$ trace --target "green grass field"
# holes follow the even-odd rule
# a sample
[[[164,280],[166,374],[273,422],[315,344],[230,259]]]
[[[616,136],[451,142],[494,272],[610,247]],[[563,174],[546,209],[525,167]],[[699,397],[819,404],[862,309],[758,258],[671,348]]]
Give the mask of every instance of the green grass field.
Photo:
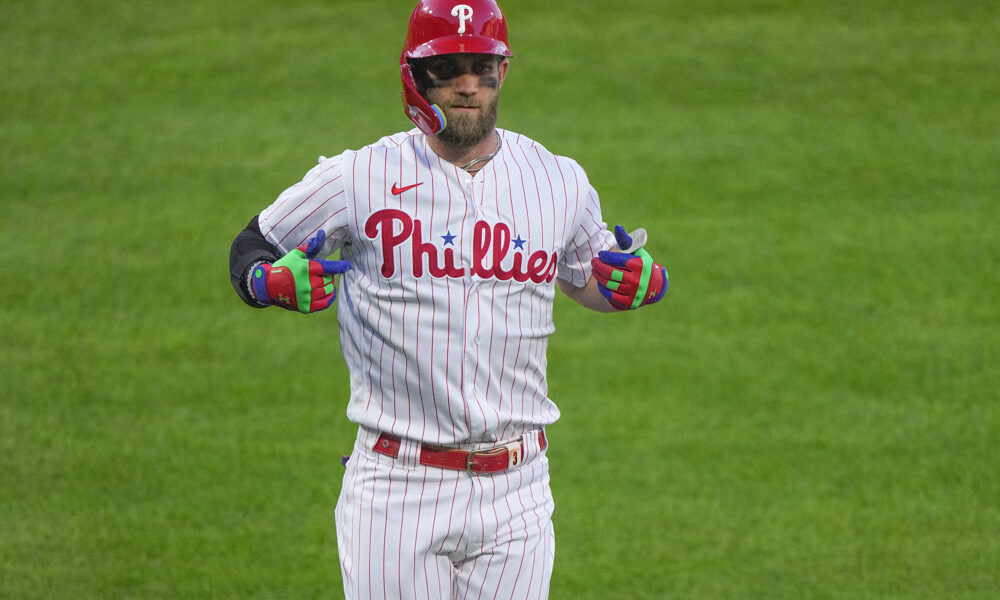
[[[561,297],[549,353],[550,391],[564,415],[550,432],[557,535],[553,599],[991,599],[1000,594],[1000,55],[1000,6],[993,0],[507,1],[514,59],[501,104],[500,126],[518,131],[580,161],[601,193],[606,220],[649,229],[650,251],[671,270],[671,289],[662,305],[627,315],[592,315]],[[333,512],[354,427],[343,417],[348,387],[330,312],[310,317],[246,308],[229,288],[227,258],[232,236],[323,155],[332,155],[410,126],[400,110],[396,64],[412,0],[130,2],[7,0],[0,4],[0,221],[4,300],[0,308],[0,599],[341,598]]]

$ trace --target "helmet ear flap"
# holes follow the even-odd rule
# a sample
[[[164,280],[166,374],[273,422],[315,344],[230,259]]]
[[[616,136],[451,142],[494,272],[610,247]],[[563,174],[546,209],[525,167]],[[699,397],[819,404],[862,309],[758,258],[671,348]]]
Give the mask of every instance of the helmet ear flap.
[[[400,62],[400,70],[403,87],[402,99],[405,113],[424,134],[435,135],[443,131],[446,125],[446,118],[438,106],[430,103],[419,93],[414,74],[404,55]]]

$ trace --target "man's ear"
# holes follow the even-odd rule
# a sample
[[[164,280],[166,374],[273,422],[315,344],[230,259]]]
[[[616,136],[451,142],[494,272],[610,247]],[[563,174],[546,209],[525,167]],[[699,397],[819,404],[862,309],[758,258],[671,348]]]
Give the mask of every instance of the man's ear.
[[[499,65],[499,76],[498,89],[502,86],[508,70],[510,62],[508,58],[504,57],[501,61]]]

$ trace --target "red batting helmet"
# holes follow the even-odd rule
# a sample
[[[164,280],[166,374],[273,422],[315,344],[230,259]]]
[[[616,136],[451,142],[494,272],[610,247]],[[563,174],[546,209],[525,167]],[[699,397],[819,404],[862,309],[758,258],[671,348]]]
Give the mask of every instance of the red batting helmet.
[[[437,106],[430,103],[419,94],[408,60],[453,53],[483,53],[508,57],[512,55],[509,48],[506,21],[495,0],[421,0],[411,15],[400,63],[403,91],[404,111],[420,130],[429,135],[437,134],[444,129],[446,122],[444,115]]]

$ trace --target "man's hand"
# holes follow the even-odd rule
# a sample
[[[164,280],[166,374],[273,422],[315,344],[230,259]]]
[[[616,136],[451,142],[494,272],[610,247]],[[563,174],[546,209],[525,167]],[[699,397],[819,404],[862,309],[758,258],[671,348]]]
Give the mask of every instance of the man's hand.
[[[642,228],[628,235],[621,225],[616,225],[614,232],[618,247],[624,252],[600,251],[597,258],[592,259],[593,274],[599,285],[599,291],[613,307],[619,310],[629,310],[657,302],[663,297],[668,285],[668,273],[664,267],[654,262],[648,252],[640,247],[645,243],[646,233]]]
[[[333,304],[336,294],[333,275],[345,272],[353,266],[347,261],[313,260],[324,245],[326,235],[324,229],[320,231],[305,244],[294,249],[272,264],[266,263],[256,266],[251,273],[251,288],[257,301],[265,305],[274,304],[287,309],[307,313],[323,310]]]

